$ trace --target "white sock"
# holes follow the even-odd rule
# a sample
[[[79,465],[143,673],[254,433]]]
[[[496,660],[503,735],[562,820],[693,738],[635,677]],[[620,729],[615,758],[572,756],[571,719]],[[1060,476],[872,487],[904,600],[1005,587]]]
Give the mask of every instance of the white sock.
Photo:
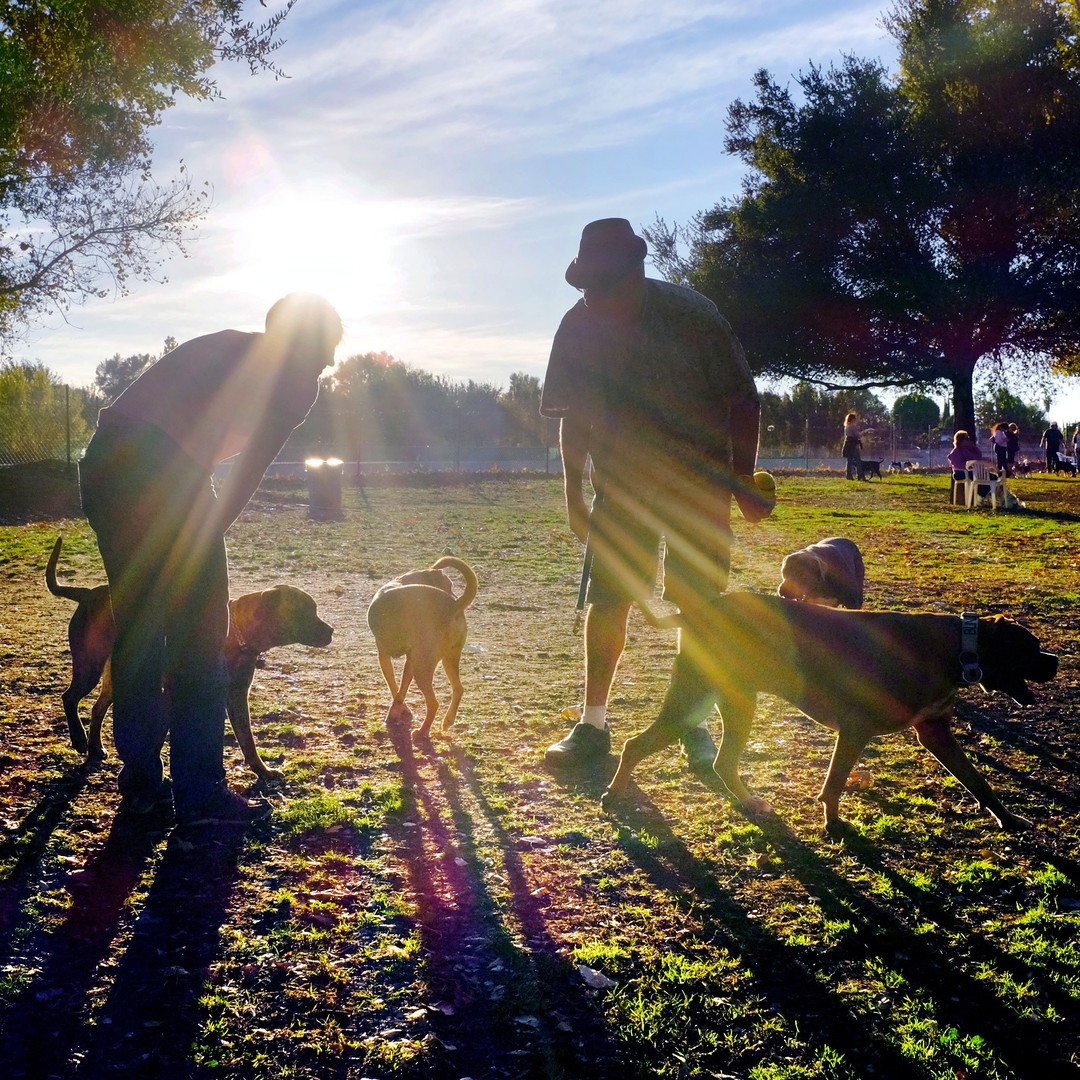
[[[582,712],[581,721],[602,730],[606,725],[606,705],[596,706],[583,705]]]

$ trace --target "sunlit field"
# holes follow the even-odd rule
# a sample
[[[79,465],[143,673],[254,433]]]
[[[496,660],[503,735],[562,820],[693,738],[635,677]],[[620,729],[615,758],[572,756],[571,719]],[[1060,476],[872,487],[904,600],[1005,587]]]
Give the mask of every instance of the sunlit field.
[[[571,726],[561,712],[581,699],[582,639],[573,632],[581,550],[564,523],[558,477],[493,474],[469,478],[406,477],[396,486],[346,484],[341,520],[311,520],[303,485],[265,485],[229,535],[233,595],[283,582],[306,588],[336,632],[330,648],[287,647],[267,653],[251,692],[252,721],[263,757],[286,777],[264,788],[277,813],[249,834],[197,837],[117,818],[116,757],[91,767],[70,747],[60,699],[71,672],[65,630],[74,606],[45,592],[43,568],[56,536],[63,533],[62,580],[95,585],[105,579],[85,520],[20,513],[0,527],[2,731],[0,746],[0,1060],[8,1077],[483,1078],[1004,1078],[1075,1075],[1080,1033],[1080,896],[1077,689],[1079,480],[1035,475],[1011,483],[1026,510],[995,513],[949,506],[945,477],[904,474],[858,485],[829,474],[781,476],[774,517],[750,527],[737,514],[732,588],[774,592],[783,554],[832,534],[855,539],[866,558],[868,608],[1012,615],[1061,658],[1058,679],[1033,688],[1039,703],[1027,710],[975,688],[960,691],[956,732],[967,753],[1008,807],[1034,823],[1027,833],[1003,833],[909,733],[875,740],[858,763],[841,805],[855,832],[845,842],[825,837],[817,800],[833,738],[783,702],[763,696],[742,769],[749,785],[775,806],[776,818],[750,821],[691,775],[674,747],[639,766],[630,807],[616,818],[600,811],[605,778],[566,783],[542,768],[543,749]],[[465,694],[454,732],[417,743],[384,719],[389,701],[364,613],[380,583],[448,552],[469,561],[481,580],[462,664]],[[634,615],[609,710],[616,747],[653,719],[667,683],[676,639]],[[230,734],[226,762],[233,787],[254,783]]]

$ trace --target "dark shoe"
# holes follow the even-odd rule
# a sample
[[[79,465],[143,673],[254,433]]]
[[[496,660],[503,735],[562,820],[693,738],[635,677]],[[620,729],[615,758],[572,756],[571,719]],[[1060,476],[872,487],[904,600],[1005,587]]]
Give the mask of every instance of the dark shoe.
[[[585,722],[578,722],[565,738],[547,748],[544,760],[548,767],[559,769],[581,768],[600,763],[610,755],[611,743],[610,731],[606,723],[603,730]]]
[[[686,757],[689,767],[693,773],[712,773],[717,748],[708,730],[702,726],[697,726],[684,733],[681,739],[683,752]]]
[[[152,795],[129,795],[122,797],[119,808],[119,812],[126,815],[139,816],[144,816],[171,811],[173,807],[173,794],[172,783],[169,778],[164,778],[156,793]]]
[[[178,825],[182,827],[211,826],[224,826],[245,827],[265,819],[272,814],[272,806],[264,800],[250,800],[225,788],[194,812],[187,812],[178,815]]]

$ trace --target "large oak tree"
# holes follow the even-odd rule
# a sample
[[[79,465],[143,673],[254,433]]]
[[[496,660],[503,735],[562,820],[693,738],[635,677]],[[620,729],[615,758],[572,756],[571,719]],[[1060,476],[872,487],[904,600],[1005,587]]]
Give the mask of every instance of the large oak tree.
[[[899,0],[884,21],[899,46],[899,75],[893,78],[880,63],[850,57],[825,71],[815,67],[797,77],[797,95],[760,70],[755,77],[756,98],[730,106],[725,148],[748,165],[741,192],[680,227],[659,220],[647,231],[660,269],[710,295],[733,322],[757,371],[778,376],[877,386],[950,383],[957,427],[974,427],[973,375],[979,362],[998,361],[1021,373],[1025,366],[1054,364],[1075,371],[1080,349],[1080,72],[1076,60],[1078,20],[1076,5],[1053,0]]]

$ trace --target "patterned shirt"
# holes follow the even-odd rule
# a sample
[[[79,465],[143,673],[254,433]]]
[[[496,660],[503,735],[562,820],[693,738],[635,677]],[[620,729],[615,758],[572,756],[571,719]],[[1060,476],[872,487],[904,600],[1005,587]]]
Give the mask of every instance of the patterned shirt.
[[[741,345],[712,302],[694,290],[646,278],[645,302],[640,322],[628,325],[596,315],[582,300],[566,313],[554,338],[539,411],[547,417],[584,419],[589,422],[588,449],[601,484],[605,477],[642,487],[664,486],[676,477],[695,483],[723,481],[734,472],[751,472],[756,452],[758,395]],[[732,411],[752,409],[754,445],[732,447]]]

